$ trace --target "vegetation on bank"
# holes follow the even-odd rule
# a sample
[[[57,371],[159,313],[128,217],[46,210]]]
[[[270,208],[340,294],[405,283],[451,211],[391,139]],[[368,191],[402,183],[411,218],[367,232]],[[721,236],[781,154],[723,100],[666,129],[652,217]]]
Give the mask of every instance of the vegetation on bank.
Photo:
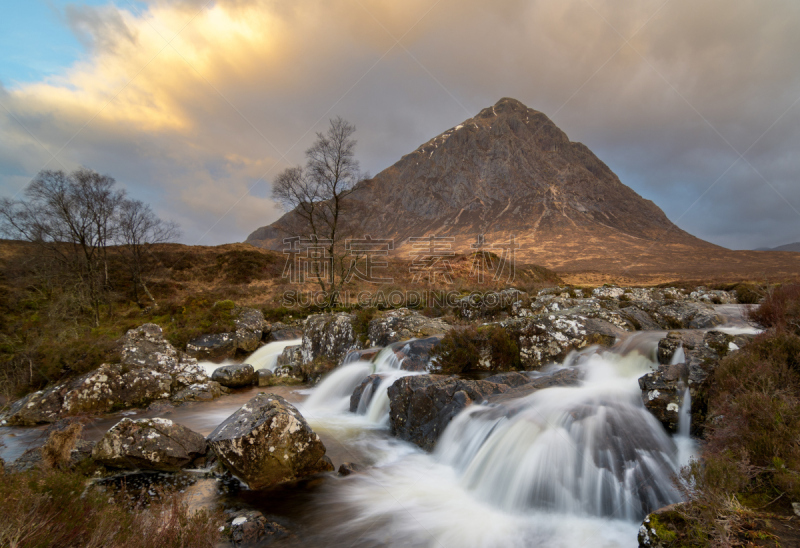
[[[750,314],[752,318],[768,329],[740,351],[724,357],[713,374],[708,404],[708,416],[702,456],[683,471],[678,485],[685,491],[687,502],[658,517],[657,537],[667,546],[788,546],[800,542],[800,533],[786,523],[795,514],[791,503],[800,501],[800,285],[787,285],[769,292],[764,302]]]

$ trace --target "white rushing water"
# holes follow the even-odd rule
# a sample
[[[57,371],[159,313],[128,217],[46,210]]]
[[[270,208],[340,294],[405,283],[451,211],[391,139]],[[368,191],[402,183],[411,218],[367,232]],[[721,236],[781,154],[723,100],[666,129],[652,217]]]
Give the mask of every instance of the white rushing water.
[[[585,379],[581,386],[549,388],[499,405],[472,404],[455,418],[443,433],[432,455],[390,438],[355,437],[360,453],[373,456],[373,468],[333,483],[321,501],[334,525],[330,546],[509,547],[535,546],[562,547],[634,547],[641,518],[650,511],[680,500],[671,478],[692,452],[689,430],[691,401],[687,391],[681,411],[681,434],[673,439],[643,406],[637,379],[656,365],[637,351],[623,355],[592,350],[571,355],[564,365],[582,368]],[[344,415],[346,387],[355,388],[367,374],[380,371],[377,363],[357,362],[342,367],[324,380],[303,407],[311,412],[314,427],[325,427],[326,420],[316,411],[326,408]],[[368,385],[356,410],[384,425],[388,414],[387,389],[394,374],[409,374],[384,365],[384,382]]]

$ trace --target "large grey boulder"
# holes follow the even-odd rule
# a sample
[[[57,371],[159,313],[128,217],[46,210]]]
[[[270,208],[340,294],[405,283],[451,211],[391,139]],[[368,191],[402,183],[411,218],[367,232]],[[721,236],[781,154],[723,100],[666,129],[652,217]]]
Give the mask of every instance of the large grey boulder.
[[[306,319],[301,348],[303,364],[309,363],[320,357],[324,357],[333,362],[337,363],[351,350],[360,348],[353,326],[354,315],[341,312],[336,314],[321,314],[311,315]]]
[[[144,406],[157,399],[169,398],[173,381],[169,375],[149,369],[131,367],[119,364],[104,364],[94,371],[74,379],[31,394],[13,404],[10,409],[8,423],[14,425],[32,425],[48,422],[54,422],[66,416],[82,413],[94,413],[107,412],[113,409]]]
[[[168,471],[176,471],[190,464],[197,458],[206,454],[207,444],[203,436],[181,425],[166,419],[156,418],[135,420],[124,418],[105,433],[103,437],[95,446],[92,452],[93,460],[107,466],[117,468]]]
[[[369,323],[367,336],[371,345],[383,347],[395,342],[407,340],[413,338],[424,338],[445,333],[453,327],[438,318],[429,318],[419,313],[405,308],[384,312],[380,317],[372,319]]]
[[[238,388],[251,386],[257,382],[254,369],[250,364],[238,364],[219,367],[212,374],[212,380],[223,386],[230,388]]]
[[[218,383],[214,381],[205,381],[207,382],[193,384],[185,387],[172,395],[171,400],[174,403],[178,403],[196,401],[211,401],[221,396],[221,395],[230,392],[227,388],[223,387]]]
[[[245,352],[253,352],[258,348],[262,340],[267,323],[262,312],[253,308],[243,307],[238,307],[234,312],[235,336],[236,348]]]
[[[122,339],[122,353],[121,364],[153,370],[169,375],[173,381],[173,391],[192,384],[206,382],[208,378],[203,369],[198,365],[197,360],[175,349],[164,337],[162,328],[155,324],[145,324],[137,328],[129,330]]]
[[[296,408],[280,396],[262,393],[254,397],[216,428],[208,438],[209,444],[221,462],[235,475],[248,484],[251,489],[260,489],[319,473],[333,470],[333,465],[325,455],[326,449],[319,437],[311,428]]]

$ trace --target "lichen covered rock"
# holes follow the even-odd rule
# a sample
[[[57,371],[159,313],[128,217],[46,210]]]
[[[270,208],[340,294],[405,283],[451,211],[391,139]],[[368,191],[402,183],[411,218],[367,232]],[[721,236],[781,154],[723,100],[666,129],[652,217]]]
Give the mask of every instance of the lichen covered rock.
[[[370,344],[380,347],[388,346],[389,344],[414,338],[427,338],[434,335],[440,335],[450,330],[451,326],[439,318],[430,318],[405,308],[387,311],[378,318],[372,319],[369,323],[367,336]]]
[[[351,350],[360,348],[353,327],[354,315],[345,313],[319,314],[309,316],[305,324],[301,348],[302,362],[307,365],[319,357],[324,357],[333,362],[337,363]]]
[[[117,468],[168,471],[176,471],[190,464],[197,458],[206,454],[207,444],[203,436],[181,425],[168,420],[159,418],[134,420],[125,418],[109,429],[92,451],[93,460],[107,466]]]
[[[248,364],[238,364],[234,365],[223,366],[215,369],[212,375],[212,380],[223,386],[230,388],[238,388],[250,386],[256,383],[256,379],[255,372],[252,366]]]
[[[262,393],[254,397],[221,424],[208,438],[209,444],[219,459],[231,472],[249,485],[251,489],[260,489],[334,469],[331,462],[325,455],[326,449],[319,437],[311,428],[296,408],[280,396]]]

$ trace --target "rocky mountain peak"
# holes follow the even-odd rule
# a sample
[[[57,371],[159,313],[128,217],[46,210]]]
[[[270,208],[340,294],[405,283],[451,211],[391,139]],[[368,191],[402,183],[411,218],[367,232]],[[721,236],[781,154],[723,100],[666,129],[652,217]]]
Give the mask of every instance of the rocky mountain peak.
[[[360,183],[351,198],[356,202],[354,223],[366,234],[383,238],[394,238],[398,249],[409,237],[435,235],[456,237],[456,249],[466,249],[481,234],[499,239],[514,234],[523,246],[519,253],[546,263],[546,254],[567,248],[577,251],[590,246],[593,254],[609,245],[609,252],[624,241],[633,245],[671,242],[695,248],[715,247],[684,232],[671,223],[659,208],[623,184],[612,171],[583,144],[571,141],[545,114],[528,107],[518,100],[506,97],[467,120],[428,141],[370,180]],[[279,248],[290,223],[284,218],[251,234],[247,241],[266,247]]]

